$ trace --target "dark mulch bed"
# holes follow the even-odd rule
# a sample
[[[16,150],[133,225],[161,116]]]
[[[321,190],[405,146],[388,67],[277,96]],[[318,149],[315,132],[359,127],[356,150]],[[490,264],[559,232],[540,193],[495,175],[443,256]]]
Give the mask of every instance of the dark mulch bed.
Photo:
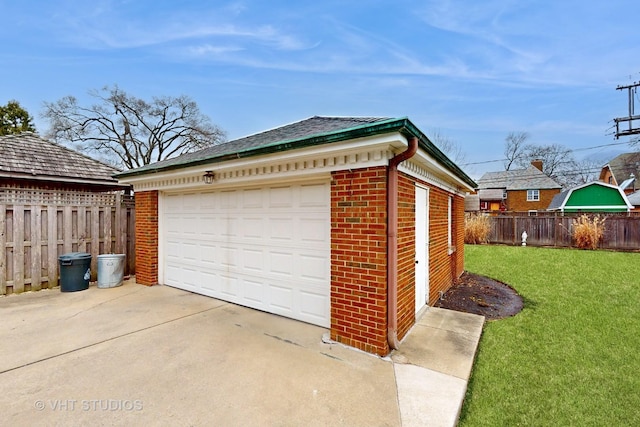
[[[484,315],[487,320],[494,320],[514,316],[523,309],[523,299],[513,288],[501,282],[476,274],[465,272],[460,278],[444,295],[434,306],[469,313]]]

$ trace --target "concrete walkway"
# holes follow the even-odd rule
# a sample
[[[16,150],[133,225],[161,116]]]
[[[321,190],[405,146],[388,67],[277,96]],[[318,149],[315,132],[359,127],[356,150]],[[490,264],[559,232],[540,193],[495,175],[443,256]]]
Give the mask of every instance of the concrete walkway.
[[[246,425],[455,426],[484,320],[483,318],[430,307],[391,357],[379,358],[341,345],[321,342],[325,329],[164,286],[146,287],[130,281],[117,288],[99,289],[92,285],[88,290],[64,294],[57,289],[0,298],[0,410],[7,425]]]

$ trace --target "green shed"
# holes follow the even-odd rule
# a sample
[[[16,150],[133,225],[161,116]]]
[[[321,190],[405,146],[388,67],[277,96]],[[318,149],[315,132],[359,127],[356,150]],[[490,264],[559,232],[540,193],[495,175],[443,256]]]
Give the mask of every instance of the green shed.
[[[559,193],[555,196],[547,209],[549,211],[557,211],[565,213],[588,212],[609,212],[613,213],[620,212],[629,212],[633,207],[629,202],[626,196],[619,187],[599,181],[595,181],[590,183],[584,184]]]

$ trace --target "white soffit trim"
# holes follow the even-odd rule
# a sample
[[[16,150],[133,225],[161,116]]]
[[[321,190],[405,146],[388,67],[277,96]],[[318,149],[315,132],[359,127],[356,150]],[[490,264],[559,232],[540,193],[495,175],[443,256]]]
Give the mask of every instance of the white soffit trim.
[[[433,158],[421,150],[419,150],[416,155],[398,166],[399,170],[415,178],[420,179],[430,184],[452,193],[463,196],[468,192],[473,190],[468,185],[456,176],[446,169]]]
[[[390,134],[352,140],[336,144],[329,144],[252,157],[242,158],[228,161],[153,173],[125,178],[120,183],[132,184],[135,191],[168,190],[203,188],[210,187],[202,181],[205,171],[212,171],[215,176],[213,185],[217,188],[245,184],[257,181],[315,178],[335,171],[387,165],[389,160],[394,154],[395,149],[407,146],[406,139],[398,133]]]

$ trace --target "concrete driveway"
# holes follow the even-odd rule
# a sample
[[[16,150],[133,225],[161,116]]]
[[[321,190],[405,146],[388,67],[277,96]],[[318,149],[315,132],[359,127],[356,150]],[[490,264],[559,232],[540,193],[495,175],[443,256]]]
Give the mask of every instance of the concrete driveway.
[[[483,317],[430,308],[392,357],[381,358],[333,343],[322,343],[325,329],[165,286],[144,287],[131,280],[118,288],[99,289],[92,285],[88,290],[64,294],[57,289],[0,298],[0,409],[6,425],[160,425],[185,426],[208,425],[333,425],[366,426],[455,425],[484,321]]]

